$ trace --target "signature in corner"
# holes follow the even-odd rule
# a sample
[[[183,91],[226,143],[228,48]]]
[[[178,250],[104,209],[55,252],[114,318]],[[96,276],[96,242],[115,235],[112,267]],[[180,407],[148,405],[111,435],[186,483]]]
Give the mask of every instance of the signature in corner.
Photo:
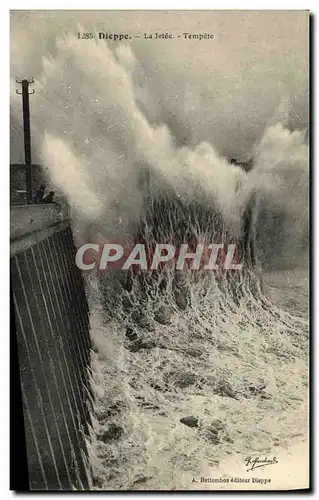
[[[267,457],[263,458],[257,457],[247,457],[245,458],[246,470],[247,472],[252,471],[258,468],[276,464],[278,463],[277,457],[275,457],[268,459]]]

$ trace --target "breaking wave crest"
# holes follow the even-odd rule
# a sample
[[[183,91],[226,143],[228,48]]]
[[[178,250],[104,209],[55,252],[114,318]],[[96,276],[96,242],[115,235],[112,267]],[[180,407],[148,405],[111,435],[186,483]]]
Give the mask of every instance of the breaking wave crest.
[[[264,123],[264,133],[242,160],[249,169],[231,163],[213,140],[187,146],[179,135],[178,116],[174,127],[156,122],[148,105],[156,97],[156,86],[151,86],[130,47],[118,45],[113,51],[105,44],[87,41],[86,47],[72,35],[57,42],[56,55],[43,60],[43,78],[37,83],[38,97],[33,110],[37,149],[53,183],[68,199],[71,206],[75,237],[78,245],[89,242],[132,242],[187,244],[234,242],[239,245],[243,272],[176,271],[167,269],[136,274],[108,270],[104,276],[95,271],[86,276],[91,315],[92,355],[92,383],[95,393],[92,439],[90,446],[94,487],[106,489],[192,489],[192,477],[217,474],[231,456],[274,453],[277,447],[286,448],[307,439],[307,335],[307,246],[308,146],[305,131],[287,129],[284,123]],[[268,284],[270,273],[277,283]]]

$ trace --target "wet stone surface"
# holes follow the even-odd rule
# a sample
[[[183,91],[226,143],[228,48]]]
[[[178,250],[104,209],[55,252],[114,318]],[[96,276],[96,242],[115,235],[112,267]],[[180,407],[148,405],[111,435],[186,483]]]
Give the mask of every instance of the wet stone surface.
[[[197,418],[193,416],[187,416],[189,417],[184,417],[180,419],[180,422],[185,425],[192,428],[197,427],[198,427],[198,418]]]

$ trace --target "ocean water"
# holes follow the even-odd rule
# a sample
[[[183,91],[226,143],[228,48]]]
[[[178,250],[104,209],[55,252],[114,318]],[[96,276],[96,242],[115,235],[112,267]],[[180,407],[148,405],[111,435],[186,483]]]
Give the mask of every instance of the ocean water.
[[[192,482],[203,477],[231,477],[238,469],[243,477],[243,466],[236,469],[235,458],[242,462],[246,456],[281,456],[295,446],[307,446],[308,430],[308,325],[306,309],[307,298],[307,278],[304,271],[272,274],[266,277],[265,296],[257,299],[248,290],[239,306],[215,286],[212,278],[195,283],[189,275],[190,303],[182,312],[169,292],[157,297],[148,297],[141,312],[139,300],[134,305],[134,290],[117,294],[116,299],[120,303],[115,316],[106,314],[107,291],[91,278],[91,332],[95,350],[92,354],[94,387],[96,391],[94,437],[92,448],[94,487],[100,489],[208,489],[213,485]],[[191,416],[197,419],[196,428],[183,425],[181,419]],[[287,285],[289,279],[294,280],[298,278],[295,286]],[[283,304],[278,304],[278,296],[284,297]],[[301,307],[300,294],[306,302]],[[132,300],[127,304],[130,295]]]
[[[215,131],[220,120],[222,134],[211,133],[211,138],[199,140],[208,111],[201,98],[200,84],[186,89],[187,75],[174,83],[181,91],[172,94],[169,72],[165,81],[165,92],[149,55],[130,46],[85,40],[85,45],[71,33],[54,39],[42,61],[42,73],[35,83],[37,91],[32,100],[32,127],[33,147],[57,192],[66,197],[71,208],[74,237],[78,246],[87,243],[121,243],[130,247],[137,241],[149,243],[191,242],[219,243],[232,240],[239,245],[244,266],[242,272],[219,276],[205,271],[161,272],[151,277],[147,273],[130,279],[115,271],[84,273],[90,309],[92,345],[92,384],[95,394],[92,412],[93,426],[89,446],[93,488],[116,490],[213,488],[211,484],[196,483],[203,476],[216,477],[222,474],[243,474],[245,456],[278,456],[283,464],[291,459],[289,450],[296,449],[294,460],[304,452],[308,437],[308,196],[309,156],[307,131],[291,127],[278,110],[284,104],[279,100],[272,114],[258,87],[250,94],[259,96],[260,102],[254,101],[253,123],[240,120],[235,134],[233,124],[228,131],[223,112],[214,117]],[[253,167],[249,173],[229,162],[234,137],[237,142],[241,132],[246,146],[241,161],[253,160]],[[231,88],[227,105],[228,117],[237,117],[236,101],[231,100]],[[20,113],[20,96],[12,95],[12,114]],[[221,82],[209,81],[213,105]],[[257,262],[253,265],[248,249],[251,243],[255,248]],[[250,206],[249,230],[242,225]],[[247,147],[254,122],[257,131]],[[165,116],[174,104],[176,115]],[[185,127],[192,141],[184,139]]]

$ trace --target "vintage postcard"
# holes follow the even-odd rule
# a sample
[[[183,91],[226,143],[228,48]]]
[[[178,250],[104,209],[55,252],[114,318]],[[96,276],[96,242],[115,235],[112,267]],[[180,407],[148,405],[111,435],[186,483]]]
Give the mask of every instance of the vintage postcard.
[[[12,313],[11,351],[13,412],[11,489],[19,490],[158,491],[245,490],[309,490],[309,226],[309,67],[310,13],[305,10],[201,10],[129,10],[15,10],[10,12],[11,60],[10,254]]]

